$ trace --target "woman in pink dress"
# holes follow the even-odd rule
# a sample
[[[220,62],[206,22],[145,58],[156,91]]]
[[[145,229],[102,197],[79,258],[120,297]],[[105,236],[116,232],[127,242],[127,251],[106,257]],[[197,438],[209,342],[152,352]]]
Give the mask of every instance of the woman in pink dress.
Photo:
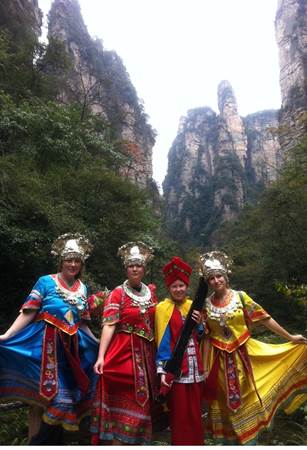
[[[92,444],[107,443],[115,445],[132,444],[137,445],[150,443],[152,430],[151,413],[152,401],[155,395],[156,378],[155,373],[154,314],[156,302],[154,286],[142,283],[146,265],[153,256],[151,248],[141,242],[130,242],[119,248],[118,253],[122,259],[127,272],[127,280],[113,290],[105,301],[102,320],[102,331],[98,358],[94,367],[95,372],[100,375],[96,390],[91,424]]]

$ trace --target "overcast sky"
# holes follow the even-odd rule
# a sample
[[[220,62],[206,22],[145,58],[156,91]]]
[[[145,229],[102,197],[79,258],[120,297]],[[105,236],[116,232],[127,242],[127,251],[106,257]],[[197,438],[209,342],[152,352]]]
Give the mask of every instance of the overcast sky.
[[[278,50],[275,37],[274,21],[277,8],[277,0],[79,0],[83,18],[91,36],[100,38],[106,50],[114,50],[121,57],[139,97],[144,103],[145,112],[149,117],[149,122],[158,134],[153,151],[153,177],[161,187],[167,168],[167,154],[176,135],[180,117],[185,116],[188,110],[197,107],[208,106],[218,113],[217,102],[217,87],[221,80],[228,80],[233,87],[241,116],[267,109],[279,109],[281,102],[280,96]],[[39,5],[45,14],[49,11],[52,0],[38,0]]]

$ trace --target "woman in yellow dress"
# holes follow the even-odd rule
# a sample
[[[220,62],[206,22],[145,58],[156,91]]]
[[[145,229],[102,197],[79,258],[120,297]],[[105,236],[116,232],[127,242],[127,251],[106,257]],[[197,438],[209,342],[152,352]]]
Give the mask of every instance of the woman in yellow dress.
[[[307,399],[307,339],[301,335],[292,335],[277,323],[260,305],[255,302],[244,292],[235,290],[230,288],[228,277],[232,263],[231,259],[224,253],[219,251],[214,251],[200,255],[201,269],[212,293],[205,301],[204,320],[206,331],[206,337],[203,344],[203,358],[206,376],[205,397],[209,405],[206,434],[225,444],[255,444],[260,431],[269,427],[278,408],[282,407],[288,415],[304,403]],[[267,344],[251,338],[251,325],[262,325],[291,342],[279,344]]]

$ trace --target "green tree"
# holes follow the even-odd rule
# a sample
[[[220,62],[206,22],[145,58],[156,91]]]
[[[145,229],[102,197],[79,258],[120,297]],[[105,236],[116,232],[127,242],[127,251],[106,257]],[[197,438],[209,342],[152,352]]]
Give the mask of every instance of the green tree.
[[[118,163],[122,157],[115,146],[103,137],[108,135],[106,126],[94,115],[81,122],[79,111],[72,106],[62,106],[51,102],[44,104],[36,99],[32,102],[24,102],[17,106],[8,95],[1,94],[0,99],[1,108],[0,119],[0,242],[2,282],[1,308],[7,321],[7,314],[15,314],[24,296],[39,275],[56,269],[49,253],[52,240],[59,234],[69,231],[85,233],[93,243],[95,248],[87,269],[87,281],[94,287],[104,286],[113,287],[124,277],[117,255],[117,248],[127,241],[157,235],[159,225],[151,210],[151,204],[147,193],[116,174]]]
[[[220,235],[220,245],[224,246],[234,258],[236,263],[234,274],[234,281],[240,288],[244,288],[253,294],[276,315],[294,323],[302,324],[302,315],[306,318],[306,307],[299,300],[296,295],[297,291],[295,287],[307,283],[307,237],[305,232],[307,225],[307,211],[305,207],[307,203],[307,140],[306,135],[300,144],[292,149],[284,166],[280,177],[263,193],[256,207],[249,207],[244,210],[236,222],[225,226]],[[281,286],[292,286],[292,295],[281,295],[287,292]]]

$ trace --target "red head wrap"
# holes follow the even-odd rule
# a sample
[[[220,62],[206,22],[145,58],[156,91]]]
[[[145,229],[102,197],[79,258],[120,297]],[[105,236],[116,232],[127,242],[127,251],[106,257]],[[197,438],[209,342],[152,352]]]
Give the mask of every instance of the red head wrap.
[[[171,261],[166,264],[163,268],[164,278],[165,283],[167,287],[171,285],[174,281],[179,280],[183,281],[187,285],[189,285],[189,278],[192,272],[192,268],[178,256],[174,256]]]

